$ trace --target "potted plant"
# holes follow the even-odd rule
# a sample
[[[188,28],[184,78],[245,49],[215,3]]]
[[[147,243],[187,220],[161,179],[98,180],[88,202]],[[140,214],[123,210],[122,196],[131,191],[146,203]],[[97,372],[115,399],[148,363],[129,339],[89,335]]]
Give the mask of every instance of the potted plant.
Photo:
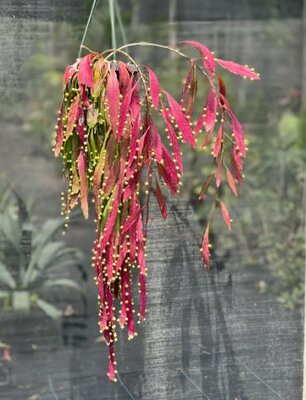
[[[18,324],[19,319],[24,327],[27,320],[31,320],[39,308],[47,317],[56,320],[62,316],[62,310],[53,302],[51,293],[54,288],[58,288],[76,291],[83,296],[80,284],[74,279],[59,276],[64,270],[80,266],[82,262],[82,254],[78,249],[67,247],[63,241],[54,240],[56,235],[63,228],[64,222],[60,219],[48,219],[40,229],[35,229],[31,221],[29,210],[24,201],[16,193],[4,196],[0,206],[0,237],[1,241],[0,256],[0,298],[2,306],[2,322],[3,326],[2,333],[6,331],[8,320],[13,319],[12,324]],[[50,322],[39,325],[43,328],[50,329]],[[36,332],[38,327],[34,326],[32,335],[41,334]],[[11,344],[12,338],[6,338]],[[24,351],[24,342],[20,346]],[[3,320],[7,320],[5,325]]]
[[[11,356],[11,349],[9,345],[5,343],[1,342],[0,343],[0,388],[6,386],[10,385],[12,381],[11,366],[12,359]]]

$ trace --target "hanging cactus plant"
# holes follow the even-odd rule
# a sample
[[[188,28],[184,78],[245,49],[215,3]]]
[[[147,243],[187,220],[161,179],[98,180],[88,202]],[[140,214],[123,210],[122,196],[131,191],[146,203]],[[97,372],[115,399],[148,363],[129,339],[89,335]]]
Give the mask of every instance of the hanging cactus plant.
[[[166,185],[173,196],[177,195],[183,172],[181,143],[186,142],[193,148],[211,148],[215,174],[209,176],[204,183],[199,198],[203,200],[210,185],[215,185],[218,194],[223,174],[231,190],[237,196],[236,182],[242,183],[243,158],[247,155],[243,130],[228,101],[224,82],[219,74],[218,67],[252,80],[260,78],[254,70],[236,63],[215,58],[212,52],[202,44],[194,41],[185,41],[182,45],[196,48],[201,56],[197,59],[190,58],[180,50],[148,43],[137,43],[165,48],[184,58],[189,65],[181,96],[178,101],[160,85],[157,75],[147,66],[140,67],[123,49],[137,44],[126,45],[114,51],[107,51],[102,54],[91,52],[66,68],[64,75],[64,94],[58,117],[55,149],[55,156],[62,156],[65,176],[69,183],[66,197],[63,201],[66,218],[79,201],[85,218],[89,218],[88,196],[92,192],[95,212],[96,234],[93,251],[93,261],[98,289],[100,330],[109,346],[109,368],[108,375],[111,380],[116,380],[114,343],[117,339],[116,328],[118,324],[122,327],[127,326],[129,339],[135,336],[135,312],[132,276],[138,274],[140,308],[137,314],[139,321],[144,320],[146,311],[146,245],[150,198],[155,196],[163,218],[167,219],[167,208],[161,185]],[[208,268],[210,264],[209,243],[209,227],[213,210],[218,204],[227,228],[231,229],[231,220],[227,207],[215,195],[212,201],[212,208],[204,234],[201,252],[204,262]],[[196,120],[193,119],[193,108],[197,93],[198,74],[203,75],[209,88],[207,99],[203,103],[204,108]],[[110,60],[114,54],[127,60]],[[165,135],[158,129],[162,122]]]

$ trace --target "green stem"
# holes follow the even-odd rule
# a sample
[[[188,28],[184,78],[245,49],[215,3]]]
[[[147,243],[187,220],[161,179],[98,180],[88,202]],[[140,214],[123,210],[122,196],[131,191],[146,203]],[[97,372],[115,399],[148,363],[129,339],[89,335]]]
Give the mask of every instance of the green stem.
[[[110,133],[111,131],[111,129],[110,126],[106,133],[104,139],[103,145],[102,146],[102,150],[105,150],[106,148],[107,141]]]
[[[211,207],[208,217],[208,221],[207,225],[211,225],[212,220],[216,207],[216,206],[218,199],[217,194],[214,198],[214,200]]]

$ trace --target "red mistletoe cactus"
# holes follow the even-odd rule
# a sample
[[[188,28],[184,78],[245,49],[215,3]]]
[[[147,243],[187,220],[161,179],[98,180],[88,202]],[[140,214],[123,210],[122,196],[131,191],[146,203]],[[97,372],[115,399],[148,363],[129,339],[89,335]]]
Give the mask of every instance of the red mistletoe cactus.
[[[140,305],[138,323],[146,318],[146,265],[145,260],[150,197],[155,196],[163,218],[167,219],[167,206],[161,187],[163,182],[173,196],[177,194],[183,172],[181,143],[186,142],[193,148],[211,148],[215,173],[206,179],[199,197],[204,200],[209,186],[215,185],[218,193],[224,173],[231,191],[237,196],[236,183],[242,181],[243,160],[246,150],[243,130],[228,101],[224,82],[220,76],[217,67],[225,69],[244,78],[259,79],[259,75],[253,70],[230,61],[218,60],[206,46],[194,41],[185,41],[182,45],[196,48],[200,54],[199,60],[190,58],[179,50],[160,45],[188,60],[189,66],[180,101],[175,100],[170,93],[160,87],[156,74],[146,66],[141,67],[121,48],[114,51],[88,54],[66,69],[64,76],[64,96],[59,112],[54,154],[63,158],[64,172],[69,184],[66,198],[63,202],[66,218],[79,201],[85,218],[88,217],[88,194],[93,193],[97,234],[93,251],[93,261],[98,289],[100,329],[109,347],[109,379],[116,380],[114,343],[117,339],[116,328],[118,324],[122,327],[127,326],[129,339],[135,336],[135,310],[132,275],[138,274]],[[210,263],[209,246],[209,227],[214,209],[218,204],[227,227],[231,230],[231,218],[225,205],[216,196],[213,200],[212,207],[203,239],[202,252],[204,262],[208,268]],[[192,117],[197,91],[197,74],[204,76],[209,88],[203,110],[195,122]],[[113,54],[125,57],[127,62],[109,60]],[[159,130],[162,122],[165,135]]]

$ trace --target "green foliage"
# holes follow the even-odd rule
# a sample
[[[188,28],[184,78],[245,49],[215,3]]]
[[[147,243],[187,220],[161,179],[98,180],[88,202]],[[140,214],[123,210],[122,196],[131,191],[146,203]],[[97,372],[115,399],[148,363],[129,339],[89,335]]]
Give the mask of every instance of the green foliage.
[[[276,295],[280,302],[292,309],[302,304],[304,291],[304,231],[303,216],[305,204],[306,133],[306,122],[305,113],[293,111],[297,109],[296,99],[292,98],[289,106],[280,113],[267,103],[266,99],[252,96],[245,102],[239,103],[239,95],[233,85],[233,80],[226,79],[226,85],[232,89],[230,99],[242,120],[248,123],[247,139],[249,146],[249,155],[245,171],[245,182],[242,188],[238,188],[241,195],[241,199],[235,199],[229,189],[222,191],[222,197],[228,205],[234,224],[230,234],[224,230],[224,224],[221,218],[217,218],[213,231],[216,243],[215,252],[219,257],[226,259],[230,254],[239,253],[243,260],[244,265],[263,266],[267,273],[259,283],[264,289]],[[187,199],[194,205],[197,218],[203,225],[209,210],[209,205],[206,201],[198,202],[198,196],[204,181],[213,171],[204,158],[212,156],[207,150],[206,154],[188,151],[184,153],[185,174],[183,180],[181,197]],[[177,84],[180,80],[180,65],[172,66],[172,74],[168,74],[169,68],[166,61],[159,70],[160,82],[166,81],[178,97]],[[195,118],[203,104],[195,104]]]
[[[47,137],[50,138],[50,133],[56,119],[56,113],[54,110],[61,100],[58,95],[62,86],[62,76],[63,66],[57,57],[39,54],[32,57],[29,61],[27,66],[28,70],[33,72],[33,79],[29,80],[27,86],[27,92],[29,96],[29,101],[27,105],[27,113],[22,127],[25,132],[36,136],[40,144],[45,143],[45,149],[50,148],[51,144],[50,140],[45,141]]]
[[[35,229],[31,221],[29,208],[18,195],[8,192],[3,196],[0,207],[0,298],[6,306],[20,312],[29,312],[32,306],[38,307],[51,318],[58,318],[63,312],[44,298],[54,288],[65,290],[75,290],[82,294],[81,286],[74,280],[62,277],[62,271],[79,266],[82,261],[82,255],[79,250],[66,246],[64,242],[56,240],[55,236],[63,227],[64,221],[60,219],[48,219],[40,229]]]
[[[225,236],[220,228],[217,232],[219,247],[223,248],[221,256],[238,247],[243,259],[247,264],[265,266],[269,273],[267,280],[264,284],[265,289],[275,294],[284,305],[292,309],[303,304],[305,251],[304,246],[304,216],[306,185],[305,170],[306,166],[305,141],[305,118],[302,113],[297,114],[287,110],[281,115],[270,122],[269,128],[263,127],[251,133],[249,161],[246,171],[246,179],[243,194],[243,199],[238,204],[228,198],[234,221],[234,228],[231,236]]]

